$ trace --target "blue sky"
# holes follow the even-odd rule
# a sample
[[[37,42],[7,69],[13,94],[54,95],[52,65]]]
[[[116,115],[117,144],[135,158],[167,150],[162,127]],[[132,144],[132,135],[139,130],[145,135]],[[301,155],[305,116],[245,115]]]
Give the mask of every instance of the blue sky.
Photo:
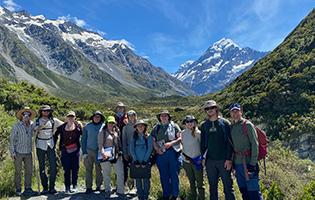
[[[230,38],[241,47],[249,47],[263,51],[269,51],[275,48],[298,24],[315,6],[315,0],[193,0],[79,0],[2,0],[1,5],[12,10],[19,10],[23,9],[34,15],[42,14],[48,19],[66,18],[75,22],[81,26],[98,32],[110,40],[125,39],[132,45],[138,55],[148,58],[151,63],[162,68],[171,73],[176,71],[179,65],[188,60],[195,60],[212,44],[223,37]]]

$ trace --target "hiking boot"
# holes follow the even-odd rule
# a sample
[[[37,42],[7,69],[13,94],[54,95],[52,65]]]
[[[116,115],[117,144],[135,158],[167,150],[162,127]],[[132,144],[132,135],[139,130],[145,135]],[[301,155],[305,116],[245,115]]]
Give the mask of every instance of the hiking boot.
[[[49,193],[48,189],[43,189],[41,193],[39,194],[43,195],[47,195]]]
[[[24,196],[33,196],[37,195],[37,192],[34,191],[30,188],[26,189],[25,190],[22,194]]]
[[[85,192],[85,194],[91,194],[93,192],[92,188],[87,188]]]
[[[17,196],[21,196],[22,194],[21,189],[16,189],[16,192],[15,192]]]
[[[56,194],[57,192],[55,188],[53,188],[49,190],[49,194]]]

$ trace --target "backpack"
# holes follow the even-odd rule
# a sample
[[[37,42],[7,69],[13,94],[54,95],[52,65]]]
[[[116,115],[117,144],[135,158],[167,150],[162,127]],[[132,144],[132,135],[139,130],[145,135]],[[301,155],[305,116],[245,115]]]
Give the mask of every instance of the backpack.
[[[258,139],[258,161],[263,160],[264,169],[264,173],[266,177],[266,161],[265,159],[267,155],[268,151],[268,146],[269,140],[266,133],[261,129],[256,126],[254,126],[257,133]],[[248,136],[248,130],[246,124],[246,122],[249,120],[245,120],[242,125],[242,127],[244,135]]]
[[[259,161],[266,158],[268,151],[268,146],[269,140],[266,133],[261,129],[256,126],[254,126],[257,133],[258,139],[258,161]],[[242,127],[244,135],[248,136],[248,130],[246,124],[247,120],[245,120],[242,125]]]

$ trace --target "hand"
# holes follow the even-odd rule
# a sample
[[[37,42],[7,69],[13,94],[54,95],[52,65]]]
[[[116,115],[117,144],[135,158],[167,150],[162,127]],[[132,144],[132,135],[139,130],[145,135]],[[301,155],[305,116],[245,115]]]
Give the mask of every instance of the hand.
[[[228,171],[231,170],[232,166],[232,161],[230,160],[226,160],[224,164],[224,168]]]
[[[123,156],[126,161],[129,161],[130,159],[129,155],[125,155]]]
[[[110,157],[106,156],[104,153],[102,154],[103,160],[106,160]]]
[[[134,163],[136,167],[140,167],[140,163],[137,159],[135,162],[134,160]]]
[[[143,161],[142,162],[141,164],[143,168],[147,165],[147,162]]]
[[[160,155],[162,155],[164,153],[161,148],[159,148],[155,151]]]
[[[16,159],[16,155],[11,155],[11,157],[14,161]]]
[[[165,142],[164,146],[166,149],[170,149],[168,148],[172,147],[172,143],[170,142],[166,143]]]
[[[250,173],[255,173],[256,171],[256,166],[249,164],[247,164],[247,171]]]
[[[83,154],[82,157],[84,161],[88,156],[88,154]]]

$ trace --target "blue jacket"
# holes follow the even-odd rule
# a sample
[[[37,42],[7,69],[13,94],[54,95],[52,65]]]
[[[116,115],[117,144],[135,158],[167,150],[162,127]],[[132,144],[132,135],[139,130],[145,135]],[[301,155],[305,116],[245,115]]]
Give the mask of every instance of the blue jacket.
[[[101,128],[104,124],[105,123],[94,124],[91,122],[90,122],[83,128],[83,132],[81,140],[82,149],[82,153],[85,154],[87,154],[87,150],[96,151],[97,151],[98,147],[98,134]]]
[[[138,160],[137,161],[141,162],[143,161],[148,162],[153,149],[153,141],[151,135],[149,135],[146,139],[142,134],[140,137],[139,135],[135,142],[135,137],[132,137],[129,148],[130,148],[130,153],[134,161]],[[145,140],[147,140],[147,144],[146,142]]]

